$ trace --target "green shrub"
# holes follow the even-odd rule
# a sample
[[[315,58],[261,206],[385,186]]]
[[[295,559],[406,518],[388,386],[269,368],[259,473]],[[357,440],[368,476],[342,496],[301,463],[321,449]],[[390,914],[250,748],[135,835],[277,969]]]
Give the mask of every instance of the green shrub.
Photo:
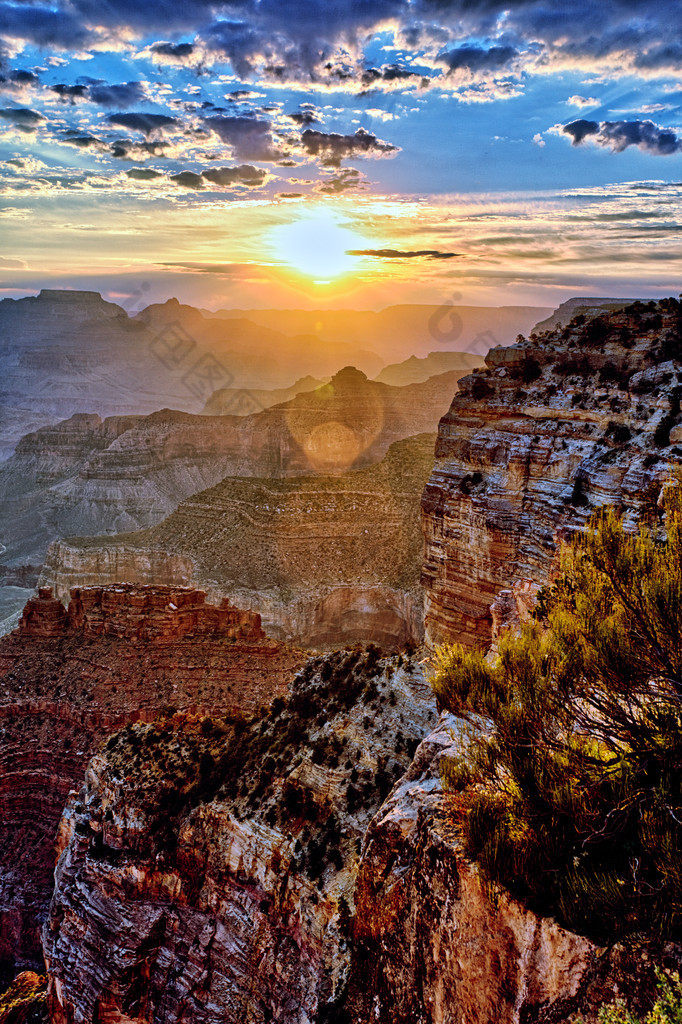
[[[682,491],[672,486],[666,492],[666,537],[642,528],[635,534],[626,533],[617,512],[604,508],[594,515],[589,530],[562,553],[562,572],[554,586],[543,592],[536,620],[500,640],[498,660],[491,665],[482,654],[454,645],[439,651],[431,684],[441,705],[463,716],[482,715],[493,721],[494,731],[471,746],[470,767],[480,781],[468,794],[468,810],[463,819],[466,847],[490,883],[499,882],[540,911],[602,941],[641,932],[667,938],[679,936],[682,916]]]

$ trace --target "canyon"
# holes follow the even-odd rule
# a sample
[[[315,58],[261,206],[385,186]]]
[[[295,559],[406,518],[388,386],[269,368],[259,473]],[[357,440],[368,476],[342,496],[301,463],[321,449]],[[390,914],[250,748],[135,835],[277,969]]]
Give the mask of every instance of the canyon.
[[[359,370],[347,366],[320,388],[300,394],[289,402],[243,416],[205,416],[167,410],[143,416],[101,418],[94,414],[78,414],[54,426],[41,429],[22,438],[12,457],[0,466],[2,565],[13,572],[43,563],[50,542],[64,537],[127,532],[153,526],[170,514],[185,498],[216,485],[228,476],[283,478],[315,474],[337,474],[379,462],[394,441],[435,429],[457,386],[459,371],[452,371],[402,388],[371,381]],[[5,611],[10,629],[30,591],[17,595],[0,585],[0,597],[7,594]]]
[[[0,842],[5,966],[36,966],[36,923],[41,922],[50,1020],[58,1024],[280,1021],[287,1024],[487,1024],[597,1023],[600,1006],[621,994],[640,1013],[652,999],[655,965],[680,970],[682,947],[638,935],[631,943],[602,947],[489,886],[465,855],[458,820],[464,809],[446,783],[448,766],[487,725],[438,714],[428,686],[429,649],[383,653],[373,645],[311,655],[265,635],[258,612],[189,588],[117,584],[112,577],[132,571],[148,581],[156,572],[234,585],[248,569],[259,583],[302,581],[300,593],[319,591],[334,561],[357,585],[370,545],[386,580],[394,570],[406,592],[416,586],[418,535],[410,534],[405,562],[398,541],[421,478],[426,638],[429,644],[456,639],[484,648],[528,615],[539,588],[552,578],[561,541],[583,527],[592,511],[607,502],[622,509],[626,524],[659,523],[661,490],[682,456],[682,315],[674,299],[575,317],[571,322],[491,350],[483,367],[463,379],[439,425],[434,460],[431,437],[396,439],[369,465],[335,462],[336,473],[323,472],[331,448],[322,446],[318,473],[222,479],[155,524],[123,538],[83,538],[54,545],[49,570],[61,595],[74,579],[68,610],[47,588],[27,605],[18,630],[0,640],[0,679],[9,711],[0,749],[7,832]],[[33,878],[9,847],[17,843],[41,856]],[[55,830],[58,859],[49,911],[46,905]],[[340,604],[322,622],[327,631],[349,610]],[[390,482],[402,479],[405,508],[390,495]],[[310,536],[292,527],[312,516]],[[100,571],[104,585],[82,586]],[[320,578],[311,561],[321,551]]]
[[[228,477],[219,484],[184,501],[169,517],[150,529],[112,537],[80,538],[51,544],[40,580],[64,600],[73,586],[115,582],[166,583],[199,586],[215,601],[226,596],[241,607],[257,609],[269,634],[309,647],[328,649],[356,642],[374,642],[389,649],[422,640],[423,601],[420,580],[422,541],[417,512],[421,494],[433,464],[434,434],[424,434],[393,443],[384,458],[373,466],[332,476],[319,475],[282,479]]]

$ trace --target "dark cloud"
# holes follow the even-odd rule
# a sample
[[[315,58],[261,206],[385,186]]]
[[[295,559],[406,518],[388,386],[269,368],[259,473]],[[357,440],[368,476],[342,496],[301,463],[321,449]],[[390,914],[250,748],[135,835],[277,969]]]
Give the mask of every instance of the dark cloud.
[[[311,157],[319,157],[323,166],[339,167],[342,160],[362,156],[375,158],[394,156],[400,148],[382,140],[360,127],[354,134],[323,133],[312,129],[306,129],[300,137],[304,151]]]
[[[0,36],[22,38],[41,46],[67,50],[86,45],[90,38],[90,34],[77,14],[68,10],[28,3],[17,4],[9,2],[0,2]]]
[[[62,141],[77,148],[85,149],[93,147],[101,147],[101,142],[95,136],[87,134],[76,134],[68,133],[63,137]]]
[[[444,252],[437,250],[429,250],[407,251],[392,249],[362,249],[360,250],[348,250],[346,254],[357,256],[365,256],[383,259],[410,259],[415,258],[438,259],[448,259],[464,255],[460,253]]]
[[[295,192],[280,192],[275,195],[275,199],[290,199],[301,198],[305,195],[303,193]]]
[[[94,84],[89,88],[88,97],[90,101],[104,107],[114,107],[127,109],[147,99],[146,89],[143,83],[133,81],[128,83],[114,84],[100,83]]]
[[[120,139],[111,143],[109,149],[109,153],[113,158],[131,160],[144,160],[147,156],[158,157],[164,157],[165,143],[159,141],[153,142],[138,142],[128,139]]]
[[[590,135],[596,135],[599,131],[599,122],[583,119],[578,119],[562,127],[563,132],[571,136],[573,145],[578,145],[583,142],[586,137]]]
[[[139,131],[148,136],[154,132],[165,128],[177,125],[178,121],[175,117],[159,114],[140,112],[120,113],[110,115],[107,119],[110,124],[127,128],[133,131]]]
[[[284,155],[273,139],[271,121],[245,116],[228,116],[218,115],[204,118],[204,124],[219,136],[223,142],[231,146],[237,159],[268,161],[278,160]]]
[[[256,187],[262,185],[267,176],[266,171],[249,164],[244,164],[233,167],[225,166],[210,169],[202,172],[203,178],[209,183],[220,186],[244,185],[250,187]]]
[[[14,70],[7,73],[0,74],[0,91],[8,93],[20,93],[25,87],[38,85],[40,81],[39,76],[32,72],[21,70]]]
[[[195,50],[194,44],[186,42],[177,44],[169,42],[159,42],[151,46],[151,51],[158,55],[181,60],[192,55]]]
[[[475,46],[460,46],[453,49],[441,52],[438,59],[445,65],[449,74],[464,70],[474,74],[482,72],[494,72],[508,69],[519,54],[515,48],[510,46],[498,46],[487,49]]]
[[[27,108],[2,108],[0,111],[0,118],[12,123],[20,129],[32,131],[39,125],[47,120],[42,114],[34,110]]]
[[[599,122],[580,120],[563,126],[562,131],[572,137],[572,144],[577,145],[583,142],[587,137],[591,137],[596,145],[619,153],[631,146],[638,146],[642,151],[659,156],[668,156],[682,151],[682,139],[674,131],[660,127],[650,120],[614,121]]]
[[[315,111],[311,109],[307,109],[289,114],[286,116],[297,125],[306,126],[311,124],[318,123],[320,119],[317,117]]]
[[[88,90],[87,86],[80,84],[71,85],[64,83],[60,83],[49,87],[51,91],[57,94],[62,102],[67,102],[73,104],[78,100],[85,100],[88,94]]]
[[[200,189],[204,187],[204,181],[201,174],[189,171],[184,171],[171,176],[171,180],[183,187],[191,189]]]
[[[391,64],[364,70],[361,75],[361,83],[364,89],[369,90],[390,83],[398,83],[406,85],[418,84],[422,86],[428,85],[429,79],[422,74],[395,64]]]
[[[157,179],[163,176],[161,173],[150,168],[131,168],[126,171],[126,175],[133,180],[145,181]]]

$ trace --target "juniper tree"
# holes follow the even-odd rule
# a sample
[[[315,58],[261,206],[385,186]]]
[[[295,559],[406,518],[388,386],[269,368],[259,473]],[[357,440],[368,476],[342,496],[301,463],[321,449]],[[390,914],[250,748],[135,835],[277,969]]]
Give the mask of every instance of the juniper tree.
[[[633,932],[679,938],[682,918],[682,493],[677,485],[666,490],[664,529],[642,527],[628,533],[618,512],[607,507],[594,515],[586,532],[564,550],[558,581],[542,593],[534,620],[501,640],[495,663],[456,644],[439,649],[432,684],[441,705],[463,716],[483,715],[492,722],[490,734],[474,741],[464,761],[450,765],[446,773],[457,796],[468,854],[477,859],[486,879],[500,883],[538,909],[556,914],[564,923],[602,940]]]

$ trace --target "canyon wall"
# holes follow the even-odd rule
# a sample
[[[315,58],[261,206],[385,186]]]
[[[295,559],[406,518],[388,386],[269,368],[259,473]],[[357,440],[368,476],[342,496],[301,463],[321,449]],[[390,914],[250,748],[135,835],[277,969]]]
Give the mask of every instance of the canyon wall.
[[[222,714],[231,710],[252,711],[285,690],[305,656],[264,636],[257,614],[241,611],[224,602],[218,607],[206,603],[204,594],[190,589],[130,587],[75,589],[68,610],[45,589],[27,605],[18,630],[0,640],[0,955],[0,973],[11,973],[15,966],[33,966],[41,962],[39,931],[51,893],[56,828],[70,790],[80,785],[88,761],[108,734],[132,721],[152,721],[161,713]]]
[[[214,601],[226,595],[241,607],[258,609],[268,633],[315,648],[329,648],[359,641],[394,648],[422,638],[422,596],[419,580],[423,550],[418,515],[420,495],[433,463],[434,435],[425,434],[394,443],[378,465],[333,476],[323,475],[281,479],[227,479],[211,489],[191,497],[158,526],[132,534],[55,542],[47,556],[41,580],[64,599],[73,586],[126,581],[201,585]]]
[[[680,414],[682,355],[679,308],[640,304],[584,322],[581,316],[569,325],[505,348],[494,348],[486,358],[487,368],[460,380],[460,389],[439,426],[435,465],[422,499],[422,518],[426,544],[422,580],[425,588],[426,634],[430,644],[457,639],[473,645],[491,642],[491,606],[500,591],[518,580],[540,585],[549,579],[560,540],[583,527],[594,509],[606,503],[622,507],[630,521],[639,514],[651,514],[666,476],[682,456]]]

